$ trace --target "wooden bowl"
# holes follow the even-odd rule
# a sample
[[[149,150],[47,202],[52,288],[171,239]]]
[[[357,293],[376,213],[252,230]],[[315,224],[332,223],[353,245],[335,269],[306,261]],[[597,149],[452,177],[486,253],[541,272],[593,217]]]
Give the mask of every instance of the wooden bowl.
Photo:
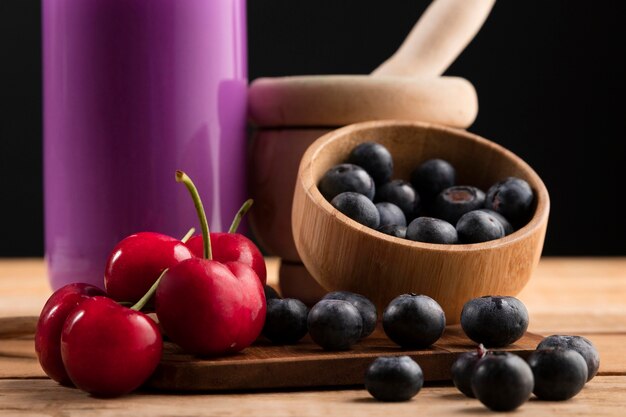
[[[527,283],[541,255],[549,213],[549,195],[541,179],[523,160],[497,144],[465,131],[417,122],[380,121],[355,124],[331,132],[318,139],[308,148],[300,164],[293,205],[292,224],[296,247],[303,262],[313,277],[328,291],[347,290],[365,295],[375,303],[380,311],[396,296],[410,292],[427,295],[438,301],[444,310],[449,324],[459,322],[463,304],[473,298],[485,295],[517,295]],[[515,176],[526,179],[536,195],[534,215],[527,225],[502,239],[476,244],[444,245],[415,242],[386,235],[355,222],[334,208],[319,192],[316,184],[329,168],[344,161],[355,146],[366,141],[375,141],[386,146],[394,157],[394,178],[408,179],[411,171],[422,161],[432,158],[443,158],[452,163],[457,171],[457,183],[477,186],[484,190],[494,183],[508,176]]]

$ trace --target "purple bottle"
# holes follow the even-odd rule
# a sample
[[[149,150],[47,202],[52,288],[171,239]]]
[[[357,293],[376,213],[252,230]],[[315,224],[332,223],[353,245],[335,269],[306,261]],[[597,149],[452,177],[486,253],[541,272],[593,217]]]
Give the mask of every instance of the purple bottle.
[[[54,290],[70,282],[86,282],[102,287],[106,259],[115,244],[129,234],[141,231],[155,231],[181,238],[191,226],[199,226],[193,206],[184,187],[174,181],[175,169],[185,170],[197,184],[213,231],[226,230],[245,197],[245,138],[247,81],[245,0],[42,0],[44,88],[44,151],[45,241],[50,283]]]

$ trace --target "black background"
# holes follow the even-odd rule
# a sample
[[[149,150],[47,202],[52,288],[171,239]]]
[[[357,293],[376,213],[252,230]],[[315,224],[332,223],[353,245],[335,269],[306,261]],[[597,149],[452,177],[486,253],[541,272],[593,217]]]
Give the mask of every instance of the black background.
[[[626,213],[624,209],[626,152],[624,124],[626,118],[625,69],[626,1],[577,2],[569,0],[499,1],[481,32],[446,74],[466,77],[477,87],[480,104],[479,118],[470,129],[509,148],[531,164],[543,178],[551,194],[552,208],[544,255],[626,255]],[[368,73],[396,49],[427,5],[426,1],[404,0],[385,1],[361,0],[248,0],[249,78],[295,74]],[[40,5],[38,0],[0,0],[0,256],[40,256],[43,252],[41,141]]]

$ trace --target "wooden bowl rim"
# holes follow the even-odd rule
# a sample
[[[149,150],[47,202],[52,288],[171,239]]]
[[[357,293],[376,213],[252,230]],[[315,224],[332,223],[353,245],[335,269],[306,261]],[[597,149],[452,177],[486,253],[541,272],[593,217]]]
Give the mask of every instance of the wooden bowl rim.
[[[302,158],[299,173],[299,179],[302,183],[307,197],[317,204],[321,206],[325,213],[336,218],[343,225],[362,234],[394,244],[410,248],[417,248],[437,252],[464,252],[481,251],[504,247],[526,238],[537,231],[547,220],[549,213],[549,195],[544,183],[536,172],[523,160],[511,151],[496,143],[464,130],[430,123],[399,120],[383,120],[355,123],[332,131],[322,136],[310,145]],[[388,128],[391,127],[404,127],[435,131],[462,137],[468,140],[475,142],[480,146],[491,148],[522,168],[530,178],[529,183],[536,193],[535,197],[537,202],[534,215],[526,225],[507,236],[491,241],[469,244],[435,244],[413,241],[384,234],[359,223],[345,215],[335,208],[322,196],[313,177],[312,166],[311,162],[322,152],[326,145],[343,137],[349,133],[379,128]]]

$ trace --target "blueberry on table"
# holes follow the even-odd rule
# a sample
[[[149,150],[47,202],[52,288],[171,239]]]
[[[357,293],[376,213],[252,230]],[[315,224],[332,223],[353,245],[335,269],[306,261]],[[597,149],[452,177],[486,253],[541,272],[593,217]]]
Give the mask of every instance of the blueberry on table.
[[[262,333],[267,338],[272,342],[276,344],[293,344],[300,340],[307,332],[307,326],[308,308],[300,300],[287,298],[285,299],[275,298],[267,300],[267,309],[265,322]]]
[[[345,192],[355,192],[366,196],[368,199],[373,200],[375,193],[375,185],[373,180],[369,174],[362,168],[356,165],[350,164],[341,164],[335,166],[326,172],[319,182],[318,187],[321,194],[329,201],[339,194]]]
[[[517,227],[521,226],[527,222],[531,216],[533,207],[534,194],[529,184],[522,179],[514,177],[509,177],[504,180],[493,185],[487,192],[485,207],[501,214],[508,220]]]
[[[408,401],[418,393],[422,387],[424,382],[423,373],[419,365],[408,356],[390,356],[386,357],[378,357],[370,366],[366,372],[365,379],[365,386],[369,393],[377,400],[391,402]]]
[[[481,344],[475,352],[467,352],[460,354],[453,364],[451,369],[452,379],[454,384],[461,393],[470,398],[476,398],[471,387],[471,379],[474,373],[476,366],[479,362],[487,353],[487,352]]]
[[[440,338],[445,328],[446,321],[444,311],[436,301],[426,295],[404,294],[392,300],[383,312],[383,327],[385,332],[390,339],[402,347],[409,348],[425,348],[430,346]]]
[[[272,299],[278,299],[282,298],[274,288],[266,284],[265,286],[264,284],[264,290],[266,301]]]
[[[505,231],[501,222],[490,214],[480,210],[475,210],[464,214],[457,222],[456,229],[459,240],[463,243],[477,243],[489,241],[501,238],[505,236]]]
[[[416,217],[418,213],[420,205],[420,196],[411,185],[411,184],[403,180],[393,180],[386,183],[377,188],[375,198],[375,202],[389,202],[398,206],[403,212],[407,220],[410,220]]]
[[[344,214],[357,222],[374,229],[379,228],[380,218],[379,213],[374,203],[365,196],[354,192],[344,192],[334,197],[331,201],[331,205]]]
[[[348,162],[359,166],[366,170],[374,180],[377,185],[382,184],[390,180],[393,172],[393,160],[391,154],[383,145],[373,142],[364,142],[355,147],[350,154],[348,158]]]
[[[458,242],[457,232],[454,226],[444,220],[430,217],[418,217],[411,222],[407,228],[406,238],[415,241],[439,244],[454,244]]]
[[[529,356],[528,361],[534,376],[534,387],[533,392],[540,400],[559,401],[567,400],[578,394],[582,389],[587,381],[588,371],[587,365],[583,357],[576,351],[562,348],[538,349]]]
[[[397,205],[387,202],[380,202],[375,205],[379,213],[380,219],[380,227],[390,225],[407,226],[406,218],[403,212]]]
[[[411,174],[411,183],[423,199],[429,201],[433,200],[439,193],[455,184],[456,176],[456,172],[453,166],[447,161],[440,159],[430,159],[419,165]]]
[[[364,338],[370,335],[375,329],[377,321],[377,310],[375,305],[367,298],[362,295],[356,293],[345,291],[334,291],[336,292],[331,292],[325,295],[322,299],[337,300],[342,300],[351,303],[359,312],[363,321],[362,326],[362,332],[360,337]]]
[[[472,391],[478,400],[493,411],[512,411],[528,400],[533,389],[534,383],[532,370],[524,360],[513,354],[506,352],[493,352],[480,360],[475,369],[471,381]]]
[[[584,337],[580,336],[558,335],[551,335],[542,340],[537,347],[537,349],[558,348],[570,349],[576,351],[585,359],[588,369],[588,374],[587,381],[591,380],[598,372],[600,361],[599,353],[591,341]]]
[[[406,237],[407,228],[405,226],[391,225],[386,225],[378,228],[377,230],[382,233],[392,236],[405,239]]]
[[[461,313],[461,325],[466,335],[476,343],[481,343],[488,347],[504,347],[520,339],[526,331],[529,323],[528,311],[523,303],[515,297],[505,296],[485,296],[468,301],[464,306]]]
[[[432,207],[432,214],[433,216],[447,221],[452,224],[456,224],[460,217],[466,213],[483,207],[485,200],[485,195],[483,191],[473,186],[454,186],[446,189],[437,195]]]
[[[499,221],[502,225],[504,230],[505,236],[509,235],[515,231],[514,227],[511,224],[504,216],[499,213],[489,209],[485,209],[483,208],[478,210],[486,213],[492,216]]]
[[[309,313],[307,321],[309,334],[314,342],[327,350],[347,350],[361,338],[363,323],[360,312],[350,302],[341,300],[330,300],[326,299],[320,301],[313,306]]]

